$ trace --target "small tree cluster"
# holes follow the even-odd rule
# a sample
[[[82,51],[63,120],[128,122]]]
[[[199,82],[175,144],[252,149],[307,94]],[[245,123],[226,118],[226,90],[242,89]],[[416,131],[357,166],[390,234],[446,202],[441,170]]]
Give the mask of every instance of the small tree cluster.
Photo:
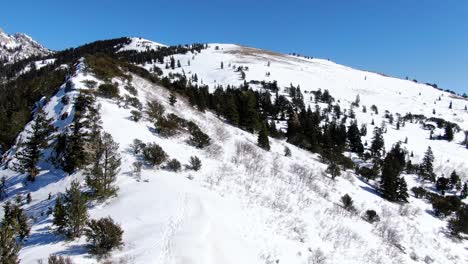
[[[150,144],[146,144],[146,145],[142,151],[143,158],[149,165],[154,166],[158,166],[165,162],[168,158],[167,154],[158,144],[154,143],[148,143]]]

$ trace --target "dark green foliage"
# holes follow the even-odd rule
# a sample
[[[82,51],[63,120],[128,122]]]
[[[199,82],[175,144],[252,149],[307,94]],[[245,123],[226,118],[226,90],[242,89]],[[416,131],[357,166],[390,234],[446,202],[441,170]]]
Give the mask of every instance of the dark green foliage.
[[[20,262],[18,255],[21,248],[21,246],[19,242],[16,238],[14,230],[9,226],[0,226],[0,263],[5,264],[19,264]]]
[[[408,195],[406,182],[403,177],[399,177],[404,168],[406,164],[405,159],[406,152],[401,148],[400,143],[398,143],[393,146],[392,150],[388,153],[383,162],[382,169],[382,174],[381,178],[380,187],[383,197],[391,201],[400,202],[407,202]]]
[[[375,180],[379,173],[378,167],[376,166],[371,167],[373,168],[364,167],[358,168],[357,173],[363,177],[367,180]]]
[[[75,102],[75,115],[72,124],[68,127],[68,131],[60,136],[55,149],[57,162],[61,164],[65,172],[71,173],[86,166],[89,162],[89,150],[94,148],[98,136],[101,128],[101,122],[99,113],[99,109],[94,106],[95,98],[92,94],[85,92],[80,92]]]
[[[134,87],[130,85],[127,85],[123,88],[128,91],[131,95],[136,96],[138,95],[138,92],[135,87]]]
[[[200,128],[194,123],[193,122],[189,122],[188,124],[188,128],[191,136],[190,137],[188,143],[198,148],[203,148],[209,145],[211,141],[210,137],[206,134],[202,132]]]
[[[453,212],[457,211],[463,204],[460,199],[456,196],[446,196],[446,197],[435,194],[434,194],[429,197],[429,199],[432,205],[434,211],[434,215],[442,217],[448,216]]]
[[[149,120],[154,122],[161,118],[164,114],[165,110],[164,106],[161,104],[156,100],[151,100],[153,101],[148,101],[146,105],[146,113],[148,116],[148,118]]]
[[[43,155],[41,152],[49,146],[49,142],[52,132],[56,130],[51,124],[51,119],[48,119],[45,113],[41,110],[39,110],[36,115],[30,131],[28,131],[29,135],[21,146],[24,148],[18,153],[18,159],[20,162],[20,168],[22,172],[26,172],[28,175],[28,180],[34,181],[36,176],[39,172],[37,165]]]
[[[190,169],[191,169],[195,171],[196,171],[200,170],[201,166],[201,160],[196,156],[192,156],[190,157],[189,166],[186,167]]]
[[[448,224],[448,228],[451,234],[456,237],[461,237],[460,234],[464,234],[467,235],[468,233],[468,205],[462,205],[456,212],[455,216],[449,220]]]
[[[184,119],[179,118],[175,115],[171,114],[173,115],[166,117],[163,116],[158,119],[155,124],[156,131],[162,136],[165,137],[170,137],[176,135],[180,130],[182,125],[183,125],[180,121]]]
[[[165,168],[170,171],[172,171],[176,172],[180,171],[181,167],[181,163],[176,159],[172,159],[168,161]]]
[[[96,76],[100,79],[107,81],[111,81],[112,78],[117,77],[122,77],[125,75],[119,67],[121,63],[107,55],[100,54],[98,55],[91,55],[86,57],[85,62]]]
[[[289,147],[285,146],[284,149],[284,156],[289,157],[291,156],[291,151]]]
[[[427,192],[423,187],[415,187],[411,188],[411,190],[416,198],[424,198],[426,196]]]
[[[1,201],[5,198],[7,197],[6,190],[5,191],[6,187],[6,176],[2,176],[2,178],[0,180],[0,201]]]
[[[340,200],[341,200],[344,209],[345,209],[349,211],[354,211],[354,207],[352,198],[347,194],[346,194],[342,196]]]
[[[100,257],[105,256],[110,253],[113,249],[121,247],[123,244],[122,238],[123,232],[122,228],[117,224],[109,217],[105,218],[102,218],[98,220],[91,220],[87,222],[87,227],[85,231],[86,240],[91,243],[88,246],[91,254],[96,255]]]
[[[447,123],[445,129],[445,136],[444,136],[446,140],[451,141],[453,140],[454,136],[454,134],[452,126],[450,123]]]
[[[146,146],[146,144],[142,142],[142,141],[138,139],[134,139],[132,145],[130,146],[134,154],[137,155],[141,153],[142,151]]]
[[[333,181],[336,177],[341,175],[341,170],[339,166],[335,163],[330,163],[332,164],[329,164],[326,170],[326,172],[330,174]]]
[[[98,140],[92,155],[92,166],[86,170],[86,185],[90,188],[93,197],[100,199],[104,199],[116,194],[117,188],[114,184],[121,164],[121,160],[119,152],[119,144],[114,141],[109,133],[103,133],[101,138]]]
[[[20,202],[21,204],[21,197],[17,196],[17,199],[15,203],[8,201],[4,204],[4,216],[0,226],[7,228],[11,228],[14,233],[20,240],[24,240],[28,236],[30,232],[30,227],[28,223],[28,219],[26,213],[21,207]]]
[[[125,95],[123,99],[126,107],[130,106],[135,108],[139,110],[143,109],[142,108],[142,105],[138,98],[137,97],[133,97],[128,95]]]
[[[384,150],[384,145],[383,132],[381,128],[376,127],[375,129],[374,127],[374,133],[370,148],[371,152],[374,157],[381,157]]]
[[[106,98],[115,98],[119,97],[119,91],[118,87],[113,84],[106,83],[104,84],[99,85],[98,90],[98,95],[99,95]]]
[[[170,105],[173,106],[174,106],[177,101],[177,99],[176,95],[174,91],[173,90],[170,94],[169,99]]]
[[[361,140],[361,133],[358,127],[357,121],[353,121],[355,122],[352,122],[348,129],[347,134],[347,138],[350,150],[355,153],[362,154],[364,151],[364,147]]]
[[[436,182],[436,186],[435,184],[437,190],[440,191],[444,192],[445,190],[449,189],[449,183],[451,181],[447,178],[443,177],[439,177]]]
[[[270,150],[270,146],[268,136],[268,131],[265,125],[263,124],[260,131],[259,132],[257,142],[258,146],[264,149],[265,150],[269,151]]]
[[[29,204],[30,204],[32,200],[31,194],[29,191],[26,197],[26,203]]]
[[[132,120],[136,122],[137,122],[141,119],[142,115],[140,111],[136,110],[131,110],[131,118],[130,116],[131,120]]]
[[[379,216],[376,212],[375,210],[366,210],[364,217],[364,219],[370,223],[372,223],[380,221],[380,217]]]
[[[32,110],[37,102],[43,97],[48,98],[54,94],[65,80],[66,70],[56,70],[56,66],[52,65],[48,65],[38,70],[33,70],[11,79],[7,82],[0,85],[0,147],[4,150],[8,149],[13,143],[18,133],[23,130],[26,123],[30,121],[32,116]],[[2,66],[0,64],[0,76]]]
[[[66,190],[66,192],[60,200],[56,201],[56,205],[54,209],[54,224],[57,225],[59,232],[64,233],[70,238],[72,239],[80,236],[88,218],[88,214],[86,202],[87,202],[85,197],[81,191],[81,187],[77,181],[72,181],[70,188]]]
[[[428,180],[432,182],[435,182],[435,174],[433,171],[433,166],[434,156],[431,147],[428,147],[427,151],[426,151],[422,162],[420,166],[420,169],[419,174],[423,179]]]
[[[167,160],[168,156],[164,150],[158,145],[155,143],[148,143],[142,151],[143,157],[144,159],[149,165],[154,166],[158,166],[160,165]]]
[[[56,198],[55,205],[53,211],[53,223],[56,227],[57,225],[58,230],[60,233],[64,233],[66,225],[66,217],[67,217],[65,205],[63,203],[63,199],[60,195]]]
[[[458,191],[461,187],[461,182],[460,178],[456,172],[455,170],[451,173],[450,178],[450,187],[453,188],[457,188]]]

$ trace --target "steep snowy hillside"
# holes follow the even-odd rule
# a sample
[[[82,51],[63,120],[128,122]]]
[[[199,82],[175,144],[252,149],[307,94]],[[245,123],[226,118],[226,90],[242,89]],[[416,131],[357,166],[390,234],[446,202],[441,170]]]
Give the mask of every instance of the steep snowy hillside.
[[[435,154],[434,171],[438,176],[448,175],[455,169],[466,182],[468,150],[461,143],[468,125],[467,101],[429,86],[345,67],[326,60],[308,59],[229,44],[211,44],[200,52],[192,50],[171,54],[171,48],[139,38],[131,38],[129,42],[112,44],[116,54],[89,54],[67,66],[66,81],[50,96],[45,96],[34,105],[33,112],[37,118],[41,108],[56,129],[52,134],[56,136],[42,152],[33,181],[27,181],[28,175],[18,171],[19,160],[34,127],[34,121],[29,122],[3,157],[0,178],[5,177],[5,183],[0,193],[2,209],[7,202],[20,204],[27,214],[31,232],[24,240],[19,256],[21,263],[45,263],[50,255],[68,256],[75,263],[159,263],[163,264],[260,263],[316,264],[335,263],[464,263],[468,261],[468,241],[450,236],[447,227],[448,218],[436,217],[429,199],[416,198],[411,191],[407,203],[391,202],[382,198],[377,179],[366,180],[353,169],[343,170],[336,179],[332,179],[326,160],[318,154],[292,145],[284,138],[269,138],[270,151],[258,146],[258,131],[251,133],[233,125],[220,113],[208,108],[204,111],[179,89],[162,86],[184,75],[194,84],[207,84],[211,93],[219,86],[238,86],[248,82],[255,91],[266,91],[261,82],[277,82],[278,94],[292,100],[288,87],[300,85],[306,107],[327,109],[328,103],[316,102],[316,92],[328,90],[348,116],[352,116],[369,131],[362,139],[370,144],[374,127],[385,128],[384,138],[387,152],[399,140],[408,151],[408,158],[418,164],[429,145]],[[70,173],[64,171],[63,156],[76,128],[82,125],[88,140],[80,142],[87,147],[82,151],[95,151],[96,146],[88,146],[93,123],[109,134],[118,145],[121,165],[115,181],[116,195],[103,201],[87,200],[90,220],[111,216],[123,229],[123,247],[112,250],[106,260],[95,258],[87,248],[90,242],[83,235],[71,240],[59,232],[52,213],[58,197],[62,197],[73,181],[77,180],[88,198],[90,190],[84,169],[79,168]],[[460,126],[452,141],[429,139],[431,133],[422,127],[434,124],[434,137],[443,132],[432,119],[390,123],[388,115],[392,114],[397,120],[398,112],[402,118],[409,113],[442,118]],[[159,145],[169,158],[159,166],[150,163],[141,151],[153,143]],[[405,171],[402,175],[409,187],[426,186],[429,192],[437,192],[433,184]],[[140,61],[137,53],[151,50],[156,56],[144,55],[153,62],[142,65],[148,72],[126,62]],[[359,166],[370,166],[373,159],[345,151],[344,156],[349,157]],[[89,112],[78,99],[84,94],[92,94],[85,101],[97,110]],[[149,110],[152,106],[157,101],[165,110],[157,107],[158,117],[154,118]],[[274,119],[280,129],[287,130],[287,118]],[[201,168],[195,169],[191,163],[196,156],[201,162]],[[194,140],[194,131],[201,132],[202,139]],[[345,193],[353,199],[353,204],[346,203]],[[343,121],[346,128],[352,122],[351,117]],[[379,217],[369,219],[369,213],[374,211]],[[459,191],[450,190],[446,194],[459,195]],[[66,54],[56,59],[64,64]],[[157,76],[158,68],[162,69],[162,76]],[[210,137],[209,144],[203,134]]]
[[[419,162],[428,146],[432,148],[436,157],[437,171],[440,175],[449,175],[454,168],[462,172],[468,171],[466,160],[468,156],[468,149],[461,144],[465,139],[465,133],[468,129],[468,99],[444,92],[427,85],[385,76],[377,73],[358,70],[323,59],[313,59],[281,54],[263,50],[230,44],[221,44],[213,43],[206,49],[197,54],[188,53],[183,55],[173,55],[174,60],[180,62],[181,67],[172,69],[165,66],[171,62],[167,57],[165,64],[157,64],[163,71],[166,76],[170,73],[177,73],[184,74],[189,77],[196,75],[197,79],[196,83],[208,85],[212,92],[219,85],[226,87],[230,85],[239,86],[245,81],[261,90],[261,85],[256,85],[254,81],[277,82],[281,94],[288,96],[287,89],[291,84],[295,87],[299,86],[303,93],[305,103],[314,109],[315,103],[312,91],[323,90],[328,90],[343,109],[349,109],[358,95],[360,100],[360,107],[353,109],[359,123],[368,125],[368,134],[365,139],[370,143],[374,126],[370,125],[373,119],[376,126],[381,126],[383,122],[389,122],[384,116],[386,110],[396,118],[397,114],[404,116],[409,113],[429,117],[441,118],[459,125],[461,129],[452,142],[437,140],[430,140],[430,130],[422,130],[421,124],[413,124],[408,122],[406,127],[396,130],[396,124],[387,124],[389,132],[384,135],[387,150],[398,141],[403,141],[408,138],[407,148],[414,153],[413,162]],[[376,106],[380,114],[376,114],[370,109],[372,105]],[[242,79],[239,67],[243,68],[246,79]],[[153,65],[146,63],[145,68],[151,70]],[[366,106],[368,112],[363,114],[362,106]],[[444,133],[436,130],[435,135]],[[466,173],[462,177],[468,177]]]
[[[37,42],[27,35],[22,33],[17,33],[13,35],[7,35],[4,31],[0,29],[0,62],[12,62],[28,58],[32,56],[38,56],[47,55],[51,53],[51,51],[45,48]]]

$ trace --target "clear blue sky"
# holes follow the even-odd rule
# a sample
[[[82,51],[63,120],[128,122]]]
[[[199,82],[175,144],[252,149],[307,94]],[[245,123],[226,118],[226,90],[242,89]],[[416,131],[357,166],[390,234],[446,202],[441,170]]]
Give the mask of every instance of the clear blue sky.
[[[321,58],[329,58],[339,63],[362,69],[376,71],[403,78],[407,76],[425,82],[437,83],[441,87],[468,93],[468,1],[462,0],[384,0],[274,1],[255,0],[219,1],[155,1],[134,0],[128,1],[106,0],[58,1],[14,0],[4,2],[1,7],[0,26],[8,33],[25,32],[49,48],[57,50],[97,40],[122,36],[139,36],[167,44],[181,44],[197,42],[217,42],[242,44],[287,53],[294,52]]]

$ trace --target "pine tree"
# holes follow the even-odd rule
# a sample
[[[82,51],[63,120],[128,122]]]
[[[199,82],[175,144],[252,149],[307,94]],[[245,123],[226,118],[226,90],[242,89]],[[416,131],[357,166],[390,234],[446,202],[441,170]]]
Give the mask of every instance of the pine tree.
[[[435,174],[433,171],[433,166],[434,156],[431,147],[429,146],[425,153],[423,160],[420,166],[420,175],[423,179],[428,180],[432,182],[435,182]]]
[[[452,109],[452,101],[450,101],[449,108],[450,109]]]
[[[19,251],[20,251],[21,247],[19,243],[16,238],[14,230],[9,226],[2,226],[0,229],[0,263],[5,264],[19,264],[20,262],[18,255]]]
[[[174,57],[171,56],[170,59],[170,68],[174,70],[175,68],[175,61]]]
[[[86,222],[88,218],[88,214],[85,196],[82,194],[80,184],[76,181],[72,181],[70,188],[66,190],[64,197],[65,215],[65,219],[66,225],[64,230],[68,236],[73,239],[80,236],[82,232]]]
[[[21,240],[28,236],[30,232],[30,228],[26,214],[20,205],[21,201],[21,197],[17,196],[16,198],[16,202],[12,204],[8,200],[4,205],[4,217],[1,226],[5,226],[10,227],[19,238]]]
[[[224,66],[223,62],[221,62],[220,67],[222,70],[224,67]]]
[[[361,138],[360,132],[356,121],[352,122],[348,129],[347,133],[347,137],[349,144],[350,149],[351,151],[356,153],[361,154],[364,152],[364,147],[362,143]]]
[[[450,178],[450,182],[451,188],[453,188],[460,185],[461,181],[460,183],[460,178],[457,174],[455,170],[451,173]]]
[[[265,125],[266,124],[262,124],[262,126],[259,132],[257,141],[259,146],[265,150],[269,151],[270,150],[270,146],[268,136],[268,131]]]
[[[51,138],[52,132],[56,130],[51,124],[51,119],[48,119],[45,113],[41,109],[37,113],[30,130],[29,133],[30,134],[26,140],[22,145],[23,149],[18,155],[18,158],[20,162],[20,170],[28,173],[28,180],[33,181],[39,172],[37,165],[39,161],[43,156],[42,151],[49,146],[48,142]]]
[[[383,162],[381,179],[380,186],[381,191],[384,198],[393,201],[407,202],[408,195],[407,190],[407,186],[406,182],[403,177],[399,177],[404,168],[406,164],[405,159],[405,151],[400,147],[400,143],[398,143],[393,146],[392,150],[388,153]]]
[[[120,155],[118,151],[119,145],[118,143],[114,142],[111,135],[107,133],[103,133],[102,138],[97,145],[93,157],[94,160],[91,168],[87,169],[86,174],[86,182],[92,191],[94,196],[99,199],[103,199],[116,194],[117,188],[114,184],[121,162]]]
[[[86,240],[90,242],[89,248],[91,254],[100,256],[104,256],[108,254],[112,249],[120,247],[123,245],[122,238],[123,231],[121,227],[117,224],[109,217],[105,218],[102,218],[98,220],[91,220],[87,222],[87,227],[85,231]]]
[[[176,95],[174,91],[171,91],[169,98],[170,105],[173,106],[174,106],[177,101],[177,99]]]
[[[333,162],[329,164],[326,170],[326,172],[330,174],[333,181],[336,177],[341,175],[341,171],[339,166],[334,162]]]
[[[450,123],[447,123],[445,127],[445,137],[448,141],[452,141],[454,137],[454,134],[452,126]]]
[[[53,211],[53,223],[56,227],[57,225],[58,230],[60,233],[64,233],[67,224],[66,219],[66,209],[64,204],[63,203],[63,199],[60,195],[56,198],[55,205]]]
[[[383,151],[384,151],[384,142],[382,130],[381,128],[376,127],[374,130],[374,135],[372,140],[370,149],[374,157],[379,157],[381,156]]]

